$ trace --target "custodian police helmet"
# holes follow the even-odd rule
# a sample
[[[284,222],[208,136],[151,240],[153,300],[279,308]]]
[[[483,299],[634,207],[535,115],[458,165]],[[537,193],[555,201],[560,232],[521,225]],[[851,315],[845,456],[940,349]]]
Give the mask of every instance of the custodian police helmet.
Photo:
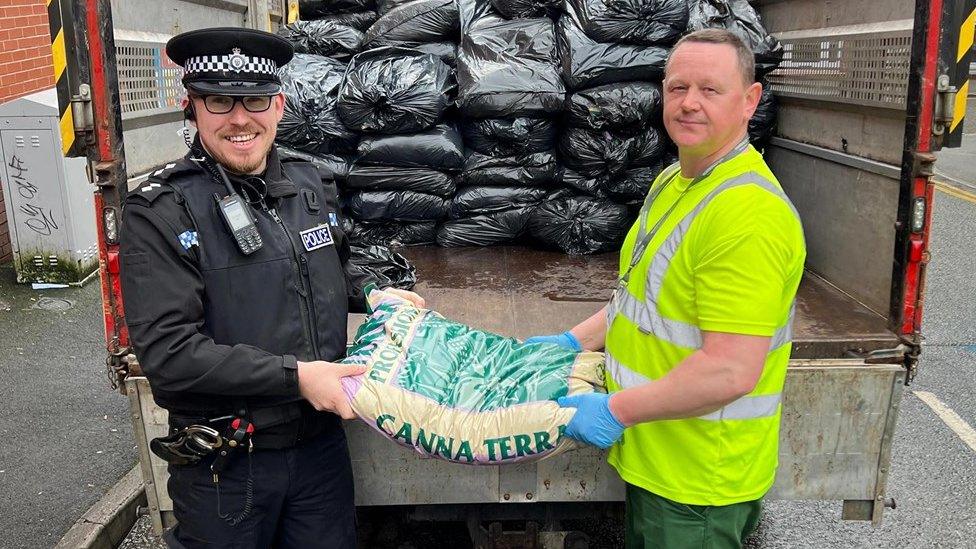
[[[172,61],[184,68],[183,84],[189,90],[200,94],[240,96],[249,95],[273,95],[279,93],[281,86],[278,70],[292,59],[294,51],[290,43],[276,35],[258,30],[238,28],[209,28],[182,33],[170,39],[166,46],[166,53]]]

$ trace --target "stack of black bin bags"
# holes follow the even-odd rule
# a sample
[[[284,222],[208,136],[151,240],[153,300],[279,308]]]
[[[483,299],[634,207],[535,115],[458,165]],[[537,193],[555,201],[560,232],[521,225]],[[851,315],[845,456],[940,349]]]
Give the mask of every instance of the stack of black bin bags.
[[[523,1],[495,0],[494,7],[485,0],[460,0],[461,40],[458,56],[458,107],[462,117],[461,126],[467,153],[458,189],[449,209],[450,219],[438,230],[437,241],[442,246],[482,246],[515,241],[522,235],[534,208],[553,193],[561,177],[561,171],[555,157],[558,118],[564,106],[565,88],[558,71],[553,21],[546,16],[547,5]],[[516,18],[507,19],[499,11]]]
[[[660,118],[662,96],[660,82],[670,46],[682,35],[688,22],[686,0],[627,0],[611,3],[600,0],[564,0],[563,12],[557,24],[558,53],[562,77],[568,89],[564,120],[557,147],[559,160],[564,167],[562,182],[572,195],[546,201],[532,212],[527,232],[536,242],[573,254],[583,254],[618,249],[634,217],[635,211],[654,179],[662,171],[667,145]]]
[[[345,192],[344,202],[354,221],[381,225],[387,223],[423,225],[409,229],[412,234],[423,234],[429,242],[434,224],[446,217],[449,201],[456,188],[455,178],[464,161],[461,139],[456,129],[443,121],[445,111],[452,102],[455,83],[452,69],[436,55],[398,47],[382,47],[359,53],[349,64],[338,95],[338,113],[344,125],[362,135],[359,145],[352,156],[343,184]]]

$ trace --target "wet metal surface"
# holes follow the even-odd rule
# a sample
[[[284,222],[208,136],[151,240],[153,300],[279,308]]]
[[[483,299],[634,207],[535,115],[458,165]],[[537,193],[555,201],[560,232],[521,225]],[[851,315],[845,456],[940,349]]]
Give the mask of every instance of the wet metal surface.
[[[400,250],[417,268],[417,291],[427,298],[432,308],[456,320],[473,319],[476,326],[506,333],[520,326],[546,333],[564,330],[598,310],[608,299],[614,286],[618,269],[618,253],[579,257],[518,247],[474,248],[449,249],[433,247],[415,247]],[[888,328],[886,319],[840,291],[816,275],[806,273],[798,291],[794,337],[801,357],[840,357],[848,349],[874,349],[894,346],[898,341]],[[539,318],[532,318],[538,310],[545,310]]]

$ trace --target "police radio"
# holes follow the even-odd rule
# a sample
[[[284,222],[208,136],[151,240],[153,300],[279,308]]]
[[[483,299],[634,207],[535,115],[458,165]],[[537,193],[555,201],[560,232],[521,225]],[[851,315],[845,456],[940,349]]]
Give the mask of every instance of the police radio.
[[[216,168],[228,191],[228,196],[221,198],[215,194],[219,212],[235,240],[241,252],[246,255],[250,255],[262,247],[263,241],[257,228],[253,214],[243,199],[233,188],[222,166],[216,163]]]

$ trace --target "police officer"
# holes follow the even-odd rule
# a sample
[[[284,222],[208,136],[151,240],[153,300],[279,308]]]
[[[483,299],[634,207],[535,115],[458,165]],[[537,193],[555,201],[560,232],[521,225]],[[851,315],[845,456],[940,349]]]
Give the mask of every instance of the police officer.
[[[356,547],[353,486],[349,456],[340,418],[353,418],[340,378],[363,373],[363,368],[331,363],[344,355],[348,311],[363,311],[371,278],[349,262],[350,249],[339,223],[335,187],[323,184],[311,163],[280,159],[273,143],[285,103],[277,70],[293,57],[292,46],[276,35],[248,29],[214,28],[180,34],[167,43],[167,55],[184,69],[184,113],[198,131],[186,157],[155,173],[125,199],[121,245],[122,288],[130,338],[159,405],[168,410],[175,456],[182,457],[179,441],[203,439],[206,451],[198,461],[171,460],[168,487],[178,525],[164,536],[172,547]],[[398,292],[420,306],[424,301],[413,292]],[[181,437],[191,425],[196,438]]]

